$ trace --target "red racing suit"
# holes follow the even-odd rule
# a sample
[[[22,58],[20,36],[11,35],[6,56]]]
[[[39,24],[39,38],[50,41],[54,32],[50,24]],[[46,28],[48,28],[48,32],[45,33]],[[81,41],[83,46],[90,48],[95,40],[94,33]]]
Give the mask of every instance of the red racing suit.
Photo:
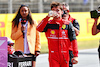
[[[73,51],[73,54],[75,58],[77,56],[78,58],[78,48],[77,44],[72,44],[74,45],[70,45],[69,50]],[[73,25],[73,26],[79,30],[79,25],[77,20],[73,18],[69,15],[68,21],[69,20]]]
[[[72,23],[68,22],[70,21],[65,21],[61,19],[62,20],[57,21],[55,20],[51,20],[49,21],[50,16],[49,18],[48,16],[46,17],[41,21],[37,27],[37,30],[41,32],[45,32],[45,34],[48,40],[48,44],[49,54],[49,63],[50,67],[69,67],[69,41],[73,42],[71,43],[73,44],[77,44],[75,32],[73,28]]]

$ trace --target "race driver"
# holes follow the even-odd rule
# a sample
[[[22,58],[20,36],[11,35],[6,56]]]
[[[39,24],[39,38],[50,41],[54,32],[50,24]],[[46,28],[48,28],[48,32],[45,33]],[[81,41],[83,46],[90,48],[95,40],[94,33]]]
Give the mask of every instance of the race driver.
[[[71,40],[72,44],[77,44],[77,42],[74,27],[73,29],[72,23],[68,21],[62,20],[62,14],[63,12],[60,7],[61,7],[60,4],[61,3],[56,2],[52,2],[51,5],[51,10],[54,12],[49,12],[47,16],[41,21],[37,27],[37,30],[41,32],[45,32],[45,34],[48,40],[49,57],[49,66],[52,67],[69,67],[69,43]],[[76,46],[76,51],[75,55],[78,56],[78,51]],[[51,16],[52,17],[54,18],[51,20],[49,20]]]

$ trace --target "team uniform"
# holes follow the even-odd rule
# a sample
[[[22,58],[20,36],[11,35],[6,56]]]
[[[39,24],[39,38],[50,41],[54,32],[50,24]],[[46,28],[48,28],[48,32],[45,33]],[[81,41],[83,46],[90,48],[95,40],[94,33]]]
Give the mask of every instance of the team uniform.
[[[77,44],[75,32],[73,27],[72,23],[71,23],[68,21],[62,20],[62,19],[58,21],[54,20],[54,19],[49,21],[50,16],[49,18],[48,16],[46,17],[45,17],[37,27],[37,30],[41,32],[45,32],[45,34],[48,40],[49,55],[49,63],[50,67],[69,67],[69,48],[70,44],[69,46],[70,40],[73,44]],[[77,51],[76,53],[78,53]]]
[[[70,61],[69,61],[69,67],[73,67],[73,64],[72,64],[71,60],[73,57],[78,57],[78,55],[76,54],[76,50],[78,50],[76,47],[78,46],[74,44],[73,46],[71,44],[69,48],[69,54],[70,54]],[[70,22],[72,22],[73,26],[79,30],[79,25],[77,20],[73,18],[69,15],[69,18],[68,19]],[[73,46],[75,46],[73,47]]]

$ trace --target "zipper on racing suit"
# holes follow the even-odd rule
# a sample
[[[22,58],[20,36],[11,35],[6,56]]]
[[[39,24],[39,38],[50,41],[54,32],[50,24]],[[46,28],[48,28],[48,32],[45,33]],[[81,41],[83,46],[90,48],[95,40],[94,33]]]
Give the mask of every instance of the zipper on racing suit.
[[[60,28],[63,27],[59,24],[59,29],[58,32],[59,32],[58,39],[61,47],[61,51],[60,51],[60,49],[59,49],[59,52],[61,52],[61,54],[62,54],[65,62],[66,62],[67,65],[67,62],[64,56],[64,53],[63,53],[64,51],[63,51],[63,45],[61,43],[59,36],[60,36],[60,29],[62,33],[62,29]],[[64,39],[64,37],[63,38]],[[64,40],[66,42],[66,41]],[[60,26],[61,26],[61,27]]]

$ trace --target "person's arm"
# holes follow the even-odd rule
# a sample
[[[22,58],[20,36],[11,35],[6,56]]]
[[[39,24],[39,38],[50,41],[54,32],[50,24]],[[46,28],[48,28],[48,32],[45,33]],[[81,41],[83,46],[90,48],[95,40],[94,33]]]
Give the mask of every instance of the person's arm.
[[[39,32],[45,31],[44,30],[47,24],[50,17],[48,16],[47,16],[38,24],[37,29]]]
[[[19,22],[18,27],[17,29],[17,25],[15,28],[14,25],[15,24],[12,24],[12,28],[11,35],[11,39],[15,40],[22,36],[23,38],[23,34],[21,30],[21,22]]]
[[[72,23],[69,23],[69,27],[68,34],[70,40],[72,44],[71,44],[73,48],[73,52],[74,56],[76,56],[77,58],[78,54],[78,49],[76,37],[75,31],[73,27]]]
[[[92,35],[95,35],[100,32],[99,28],[98,30],[97,27],[98,18],[95,18],[94,21],[94,23],[92,27]]]
[[[79,30],[78,29],[74,27],[75,33],[77,37],[79,34]]]
[[[35,50],[35,54],[37,57],[40,53],[41,48],[40,39],[40,32],[36,30],[36,37]],[[36,27],[37,26],[37,22],[35,20],[34,22],[36,23]]]
[[[40,35],[39,31],[36,31],[36,39],[35,52],[35,53],[37,57],[40,53],[41,48],[40,39]]]
[[[73,22],[73,24],[76,36],[80,35],[79,34],[80,27],[78,21],[75,19]]]
[[[71,22],[69,25],[68,36],[69,34],[69,39],[70,39],[73,50],[73,53],[74,57],[72,59],[73,64],[77,64],[78,62],[78,49],[76,37],[75,31]],[[76,62],[73,62],[74,61]]]
[[[73,50],[73,55],[74,55],[71,61],[72,61],[73,64],[77,64],[78,62],[78,49],[77,40],[76,39],[71,41]]]

